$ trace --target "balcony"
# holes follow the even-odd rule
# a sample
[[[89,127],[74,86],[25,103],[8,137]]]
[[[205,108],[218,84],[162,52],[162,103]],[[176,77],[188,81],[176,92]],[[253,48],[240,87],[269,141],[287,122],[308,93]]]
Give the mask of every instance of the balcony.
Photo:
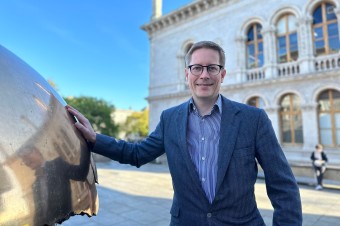
[[[293,76],[299,74],[300,74],[300,68],[298,63],[296,62],[290,62],[288,63],[278,64],[277,69],[277,77],[284,77]]]
[[[316,58],[315,59],[314,64],[314,68],[316,72],[327,71],[331,70],[338,69],[340,68],[340,55],[338,54],[332,54],[334,55],[330,55],[320,56]]]
[[[243,74],[241,71],[241,78],[243,78],[241,82],[255,82],[260,80],[277,79],[298,76],[308,75],[316,73],[333,71],[340,70],[340,53],[336,53],[338,54],[326,55],[310,58],[306,61],[299,61],[301,60],[290,62],[264,66],[265,67],[250,69],[246,70]],[[240,82],[240,80],[237,81]]]

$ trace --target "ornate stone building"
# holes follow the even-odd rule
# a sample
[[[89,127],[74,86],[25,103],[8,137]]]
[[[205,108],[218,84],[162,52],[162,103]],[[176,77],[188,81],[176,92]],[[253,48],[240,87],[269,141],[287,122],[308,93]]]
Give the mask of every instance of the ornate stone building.
[[[150,82],[148,99],[150,110],[150,132],[156,127],[162,110],[178,104],[190,98],[190,92],[186,84],[184,69],[184,56],[193,43],[202,40],[210,40],[218,43],[226,50],[226,65],[227,75],[221,87],[221,93],[229,99],[263,108],[270,118],[278,138],[290,163],[310,165],[310,155],[317,143],[323,144],[332,166],[340,167],[340,47],[339,39],[340,9],[340,0],[197,0],[165,15],[161,11],[161,0],[153,0],[153,13],[151,21],[141,27],[148,33],[150,44]]]

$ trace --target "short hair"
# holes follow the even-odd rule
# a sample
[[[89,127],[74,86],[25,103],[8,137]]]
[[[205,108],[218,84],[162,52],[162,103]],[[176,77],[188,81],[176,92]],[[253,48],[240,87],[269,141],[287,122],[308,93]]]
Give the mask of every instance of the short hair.
[[[314,147],[317,149],[323,149],[323,146],[320,144],[318,144]]]
[[[225,64],[225,53],[222,47],[220,47],[217,43],[210,41],[199,41],[201,42],[194,43],[189,50],[185,56],[185,61],[186,67],[189,66],[192,56],[193,52],[199,49],[203,48],[216,50],[219,54],[219,64],[223,66],[224,68]]]

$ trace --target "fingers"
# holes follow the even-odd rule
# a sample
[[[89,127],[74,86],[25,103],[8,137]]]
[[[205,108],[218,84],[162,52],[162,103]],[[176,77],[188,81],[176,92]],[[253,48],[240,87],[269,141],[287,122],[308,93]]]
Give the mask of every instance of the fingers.
[[[77,110],[74,108],[68,105],[67,107],[66,105],[66,108],[71,114],[77,118],[78,122],[84,126],[84,127],[88,128],[92,128],[92,127],[88,119],[82,114]],[[77,122],[74,124],[78,124]]]
[[[95,143],[96,138],[96,134],[93,129],[88,119],[76,109],[68,105],[67,104],[66,109],[67,111],[78,119],[78,122],[75,122],[75,127],[81,132],[85,139],[86,139],[90,142]]]
[[[83,115],[80,113],[80,112],[73,107],[69,105],[68,105],[65,107],[67,111],[68,110],[71,114],[79,116]]]

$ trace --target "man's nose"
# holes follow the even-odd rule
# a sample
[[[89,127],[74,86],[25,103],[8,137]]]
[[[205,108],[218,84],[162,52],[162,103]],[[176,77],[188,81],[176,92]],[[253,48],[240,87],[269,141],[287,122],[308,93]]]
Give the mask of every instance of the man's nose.
[[[210,73],[209,75],[208,68],[207,67],[203,67],[203,70],[200,76],[200,78],[204,79],[209,78],[210,78]]]

